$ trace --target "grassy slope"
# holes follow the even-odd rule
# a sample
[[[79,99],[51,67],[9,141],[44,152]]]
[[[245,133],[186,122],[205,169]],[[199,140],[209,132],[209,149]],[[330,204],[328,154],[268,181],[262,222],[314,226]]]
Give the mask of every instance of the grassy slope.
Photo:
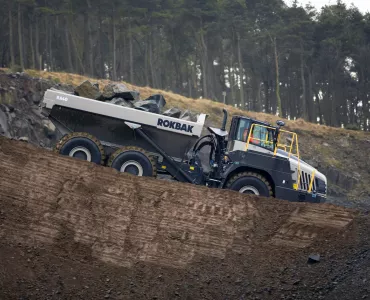
[[[284,120],[286,123],[286,129],[297,132],[299,136],[300,153],[302,157],[312,163],[324,172],[335,172],[331,177],[330,184],[336,188],[336,184],[340,185],[337,190],[345,191],[353,199],[366,197],[370,195],[370,133],[347,130],[314,124],[300,119],[294,121]],[[160,93],[164,96],[167,102],[167,107],[177,107],[181,109],[188,109],[194,112],[201,113],[205,113],[209,115],[209,122],[215,126],[220,126],[222,119],[222,108],[226,108],[230,115],[244,115],[274,124],[278,119],[276,116],[248,111],[242,111],[233,107],[209,100],[199,99],[190,99],[174,93],[167,91],[158,90],[147,87],[140,87],[124,82],[128,87],[139,91],[143,99],[153,94]],[[53,80],[65,84],[70,84],[75,86],[88,79],[99,83],[101,89],[110,81],[106,80],[97,80],[78,75],[65,73],[53,73],[29,70],[25,72],[34,77],[40,77]],[[345,177],[356,178],[354,186],[348,187],[346,182],[352,180]]]

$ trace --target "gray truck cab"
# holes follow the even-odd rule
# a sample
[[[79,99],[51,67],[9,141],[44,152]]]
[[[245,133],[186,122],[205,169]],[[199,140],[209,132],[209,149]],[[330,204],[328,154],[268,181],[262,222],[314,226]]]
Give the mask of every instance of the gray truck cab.
[[[323,174],[300,158],[297,134],[283,129],[284,122],[278,121],[276,126],[267,123],[243,116],[234,116],[231,123],[226,152],[230,161],[223,175],[223,186],[245,193],[251,193],[252,188],[248,190],[243,182],[247,182],[247,177],[255,177],[265,181],[265,185],[268,186],[270,195],[284,199],[301,199],[301,201],[320,202],[326,198],[327,190],[327,180],[324,174]]]

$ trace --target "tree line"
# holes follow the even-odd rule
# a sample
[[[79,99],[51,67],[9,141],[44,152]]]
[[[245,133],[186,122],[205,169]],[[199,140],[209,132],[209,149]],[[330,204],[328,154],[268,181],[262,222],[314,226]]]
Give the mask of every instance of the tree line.
[[[46,69],[50,71],[66,71],[95,77],[126,81],[139,85],[172,91],[193,98],[206,98],[236,106],[242,109],[271,113],[292,119],[299,118],[331,126],[342,126],[353,129],[370,130],[369,92],[370,80],[370,15],[361,13],[355,6],[348,7],[339,0],[335,5],[325,6],[318,12],[311,6],[302,7],[296,1],[289,7],[281,0],[68,0],[0,0],[1,9],[0,46],[0,66],[16,69]]]

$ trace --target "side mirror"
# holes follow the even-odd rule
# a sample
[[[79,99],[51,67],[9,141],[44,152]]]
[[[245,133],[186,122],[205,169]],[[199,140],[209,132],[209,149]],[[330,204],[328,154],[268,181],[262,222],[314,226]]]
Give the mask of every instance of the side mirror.
[[[280,128],[284,126],[285,126],[285,122],[284,122],[280,120],[279,120],[275,123],[279,126],[276,129],[274,136],[274,143],[276,148],[276,144],[277,144],[280,131]]]
[[[281,127],[285,126],[285,122],[284,122],[280,120],[276,122],[279,127]]]
[[[221,130],[224,131],[226,130],[227,118],[228,120],[228,114],[226,109],[223,109],[223,112],[224,116]]]

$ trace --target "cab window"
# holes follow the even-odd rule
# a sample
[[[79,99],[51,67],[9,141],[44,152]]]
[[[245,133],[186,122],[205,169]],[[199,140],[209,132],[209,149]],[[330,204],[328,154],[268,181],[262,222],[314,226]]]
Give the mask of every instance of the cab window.
[[[274,134],[274,129],[266,128],[257,124],[253,125],[253,132],[250,137],[250,144],[256,145],[265,148],[269,150],[274,151],[274,146],[272,142]],[[238,123],[238,128],[236,134],[236,140],[241,141],[246,143],[249,135],[250,129],[253,123],[248,119],[243,119],[241,118]]]
[[[274,130],[269,128],[263,127],[256,124],[253,128],[253,133],[252,131],[250,143],[254,144],[252,145],[257,145],[272,151],[274,151],[273,138],[274,134]]]
[[[239,124],[237,132],[236,140],[245,142],[247,141],[248,133],[249,135],[250,120],[246,119],[240,119],[239,122]]]

